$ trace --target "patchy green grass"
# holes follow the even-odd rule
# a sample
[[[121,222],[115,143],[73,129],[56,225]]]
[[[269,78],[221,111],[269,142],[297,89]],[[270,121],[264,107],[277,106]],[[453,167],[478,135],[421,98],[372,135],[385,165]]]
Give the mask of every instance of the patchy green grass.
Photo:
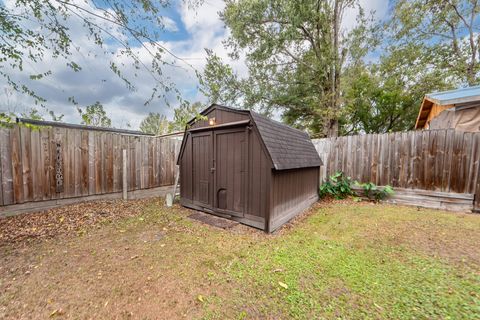
[[[282,316],[309,319],[317,317],[336,318],[382,318],[391,319],[434,318],[470,319],[480,315],[480,278],[478,273],[463,265],[450,264],[445,260],[431,257],[439,252],[430,252],[404,244],[392,245],[390,241],[381,241],[386,234],[375,235],[375,230],[364,230],[383,222],[395,229],[395,223],[416,220],[419,214],[427,214],[430,218],[444,220],[447,232],[451,217],[443,217],[444,213],[432,212],[412,213],[412,209],[401,208],[406,217],[390,217],[384,210],[390,211],[390,215],[400,214],[387,206],[363,206],[359,209],[354,206],[344,206],[340,211],[338,205],[330,208],[321,209],[288,234],[257,246],[254,251],[237,260],[227,273],[233,274],[239,283],[248,283],[245,288],[253,287],[266,294],[260,296],[264,310]],[[383,220],[392,218],[393,222]]]
[[[0,318],[44,318],[50,315],[67,318],[116,318],[155,319],[159,318],[238,319],[266,318],[275,319],[358,319],[472,319],[480,317],[480,216],[450,213],[397,206],[342,202],[317,205],[306,214],[272,236],[241,225],[230,230],[217,229],[186,218],[191,211],[177,207],[169,210],[153,202],[146,206],[142,215],[100,225],[81,234],[30,244],[25,248],[11,248],[0,256]]]

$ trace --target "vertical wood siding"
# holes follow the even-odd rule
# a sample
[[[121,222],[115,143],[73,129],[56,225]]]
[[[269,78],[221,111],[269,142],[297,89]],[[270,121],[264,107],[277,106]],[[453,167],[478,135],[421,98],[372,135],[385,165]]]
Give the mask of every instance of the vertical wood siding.
[[[199,120],[192,124],[191,128],[197,128],[204,127],[208,126],[208,119],[214,117],[217,125],[221,124],[249,119],[249,115],[231,111],[220,110],[218,109],[213,109],[208,113],[204,115],[208,118],[206,120]]]
[[[171,185],[174,184],[176,171],[175,163],[181,142],[178,138],[123,135],[118,133],[49,127],[34,129],[16,125],[10,128],[0,128],[0,206],[30,202],[114,193],[122,191],[122,150],[127,149],[128,191]],[[57,193],[55,172],[58,142],[60,144],[63,167],[63,191]]]
[[[480,133],[471,133],[448,129],[444,130],[431,130],[381,134],[373,134],[312,140],[323,162],[320,172],[320,180],[323,181],[336,171],[342,171],[352,178],[361,182],[372,182],[378,185],[391,185],[398,188],[421,189],[434,191],[476,194],[474,208],[480,210]]]
[[[306,168],[285,170],[278,171],[274,170],[272,175],[271,190],[271,199],[272,207],[270,210],[270,229],[272,231],[291,219],[318,199],[318,192],[319,182],[318,178],[319,172],[319,167]]]

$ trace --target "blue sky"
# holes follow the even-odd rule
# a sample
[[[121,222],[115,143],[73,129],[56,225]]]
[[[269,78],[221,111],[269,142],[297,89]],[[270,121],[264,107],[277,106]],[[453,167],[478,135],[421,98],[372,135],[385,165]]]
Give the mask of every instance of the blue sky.
[[[49,108],[65,115],[64,122],[80,123],[80,118],[75,107],[66,99],[72,95],[83,106],[91,104],[98,100],[103,104],[115,127],[125,127],[127,123],[133,128],[137,128],[141,120],[150,112],[159,112],[171,118],[174,109],[166,106],[163,100],[155,100],[148,107],[143,104],[151,92],[153,78],[149,74],[140,72],[134,81],[138,89],[135,93],[127,90],[124,85],[108,68],[111,57],[104,56],[84,35],[81,25],[75,21],[69,21],[76,46],[83,48],[79,53],[75,52],[72,59],[80,64],[84,69],[76,74],[66,67],[66,61],[51,58],[48,54],[42,64],[27,66],[27,72],[36,73],[52,70],[53,74],[46,79],[39,82],[30,82],[30,84],[39,94],[47,99]],[[174,82],[184,98],[191,101],[206,101],[197,88],[198,82],[194,70],[202,71],[205,65],[205,48],[211,49],[219,56],[231,64],[240,75],[246,75],[246,69],[243,61],[231,61],[222,43],[229,35],[217,13],[225,6],[221,0],[206,0],[203,5],[194,10],[185,5],[183,1],[176,1],[163,12],[166,28],[161,37],[161,43],[176,55],[187,61],[193,68],[181,62],[176,63],[184,68],[165,67],[164,74]],[[7,107],[18,112],[33,105],[31,98],[8,90],[2,90]],[[383,18],[387,13],[388,1],[382,0],[361,0],[361,4],[368,11],[375,10],[377,19]],[[356,12],[346,12],[345,20],[348,28],[354,24]],[[124,73],[132,76],[135,71],[127,62],[117,58],[118,63],[125,62]],[[139,48],[138,54],[148,64],[150,57]],[[15,79],[29,82],[28,75],[18,73]],[[173,96],[169,100],[172,106],[178,104]],[[7,6],[12,5],[11,0],[7,0],[3,2]],[[89,5],[82,0],[75,0],[84,5]]]

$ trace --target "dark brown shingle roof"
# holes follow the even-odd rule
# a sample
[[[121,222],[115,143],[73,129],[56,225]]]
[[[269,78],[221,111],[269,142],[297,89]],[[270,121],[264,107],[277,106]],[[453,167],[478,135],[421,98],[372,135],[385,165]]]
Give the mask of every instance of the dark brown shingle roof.
[[[307,133],[284,124],[273,120],[249,110],[245,110],[228,107],[216,104],[214,104],[200,113],[206,114],[215,108],[231,112],[250,114],[250,117],[259,131],[260,137],[263,143],[275,169],[280,170],[321,166],[322,162],[318,154]],[[190,125],[196,121],[194,117],[189,123]]]
[[[281,170],[308,167],[315,167],[323,164],[318,154],[307,133],[293,128],[279,122],[275,121],[251,111],[250,113],[253,120],[254,121],[276,170]]]

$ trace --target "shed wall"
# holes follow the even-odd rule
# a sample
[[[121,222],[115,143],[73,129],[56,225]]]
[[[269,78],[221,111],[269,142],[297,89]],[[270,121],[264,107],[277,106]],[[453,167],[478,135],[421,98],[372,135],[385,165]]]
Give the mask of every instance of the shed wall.
[[[454,106],[452,105],[447,105],[443,106],[435,104],[434,104],[431,109],[429,113],[425,123],[423,127],[424,129],[428,129],[430,121],[434,118],[438,116],[441,112]]]
[[[257,133],[252,130],[249,135],[247,177],[248,175],[247,184],[247,197],[246,202],[247,214],[253,217],[263,218],[267,216],[268,209],[269,187],[271,176],[271,165],[269,160],[263,149]]]
[[[180,193],[182,205],[184,201],[191,202],[193,198],[192,187],[193,183],[192,178],[193,180],[192,155],[192,142],[190,134],[187,134],[185,137],[183,154],[180,160]]]
[[[275,170],[272,172],[271,191],[271,201],[272,205],[270,213],[270,226],[269,230],[273,231],[282,225],[307,208],[312,204],[318,200],[319,176],[319,167],[305,168],[279,171]]]
[[[243,217],[230,217],[233,219],[258,228],[265,229],[265,223],[267,214],[269,210],[269,189],[272,169],[270,161],[262,146],[258,133],[253,129],[248,131],[248,138],[246,152],[248,154],[237,154],[245,160],[245,170],[244,174],[245,186],[243,190],[236,190],[239,193],[238,198],[245,196]],[[219,215],[224,214],[212,205],[200,205],[195,201],[194,186],[194,166],[192,136],[188,133],[185,138],[185,143],[184,148],[180,162],[180,184],[181,204],[188,207],[201,210],[205,208]],[[221,140],[217,138],[218,147],[222,146]],[[220,175],[221,168],[217,162],[218,169]],[[231,159],[232,165],[234,165],[235,159]],[[233,121],[239,121],[239,117],[232,120]],[[217,190],[212,190],[213,195]],[[228,154],[228,149],[224,151]],[[211,131],[205,131],[206,134]],[[209,202],[214,204],[214,201]]]

